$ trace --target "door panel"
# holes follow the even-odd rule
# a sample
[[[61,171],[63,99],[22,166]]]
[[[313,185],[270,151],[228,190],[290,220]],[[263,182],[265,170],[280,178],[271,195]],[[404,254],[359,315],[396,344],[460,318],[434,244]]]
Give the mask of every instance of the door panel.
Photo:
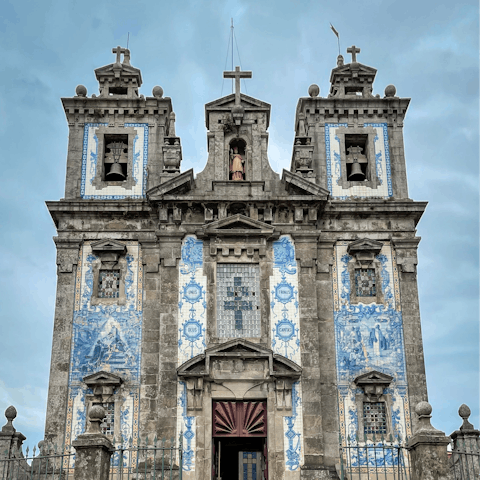
[[[213,402],[213,437],[267,437],[266,402]]]

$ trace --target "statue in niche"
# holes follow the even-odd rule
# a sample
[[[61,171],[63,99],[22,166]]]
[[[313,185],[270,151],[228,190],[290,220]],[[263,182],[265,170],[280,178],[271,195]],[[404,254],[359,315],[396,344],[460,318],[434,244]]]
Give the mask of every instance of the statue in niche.
[[[230,155],[230,168],[231,180],[236,181],[240,181],[245,179],[245,170],[244,165],[245,161],[238,151],[238,147],[234,146],[231,150]]]

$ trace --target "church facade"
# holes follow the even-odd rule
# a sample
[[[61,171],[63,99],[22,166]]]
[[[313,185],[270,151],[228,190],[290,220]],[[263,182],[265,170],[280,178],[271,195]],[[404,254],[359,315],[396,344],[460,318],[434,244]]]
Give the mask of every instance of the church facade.
[[[205,104],[208,158],[203,172],[182,171],[181,138],[177,135],[172,101],[156,86],[148,98],[138,93],[142,83],[141,71],[130,64],[130,51],[117,47],[115,63],[94,70],[101,93],[87,97],[86,87],[78,86],[74,97],[62,99],[69,129],[65,198],[47,203],[57,229],[56,243],[58,279],[45,438],[69,447],[84,430],[89,408],[98,403],[107,411],[101,430],[116,443],[183,436],[183,478],[299,479],[335,476],[340,441],[358,436],[360,442],[412,434],[411,408],[427,397],[416,276],[418,238],[415,229],[427,203],[409,200],[403,144],[403,123],[410,99],[397,97],[394,85],[386,86],[384,98],[372,93],[376,70],[356,61],[359,48],[350,47],[351,63],[338,56],[328,96],[322,98],[315,84],[298,100],[291,166],[280,175],[271,169],[268,159],[269,104],[240,93],[240,78],[251,78],[251,72],[225,72],[225,78],[236,78],[236,92]]]

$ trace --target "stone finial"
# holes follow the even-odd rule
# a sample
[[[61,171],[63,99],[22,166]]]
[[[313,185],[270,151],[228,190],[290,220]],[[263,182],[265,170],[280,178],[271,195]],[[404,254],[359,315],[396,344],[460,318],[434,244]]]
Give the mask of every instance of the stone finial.
[[[14,433],[17,431],[16,430],[13,426],[13,420],[15,419],[17,415],[17,411],[15,407],[13,406],[9,406],[5,411],[5,416],[7,420],[7,422],[2,428],[2,432],[7,433]]]
[[[152,95],[156,98],[162,98],[164,93],[164,91],[162,87],[157,85],[158,86],[154,86],[152,90]]]
[[[126,65],[130,66],[130,51],[127,47],[124,52],[123,64]]]
[[[344,65],[344,57],[342,55],[338,55],[337,60],[337,67],[345,66]]]
[[[470,430],[474,430],[474,426],[468,420],[469,416],[471,415],[471,411],[469,407],[465,404],[462,404],[459,408],[458,412],[459,416],[463,419],[463,423],[461,427],[460,428],[461,431]]]
[[[419,418],[418,423],[415,429],[414,434],[422,432],[427,433],[427,432],[434,433],[441,433],[431,425],[430,419],[431,417],[432,407],[427,401],[423,401],[416,404],[415,411]]]
[[[87,424],[86,433],[91,434],[101,434],[100,424],[106,415],[105,409],[100,405],[93,405],[89,411],[88,418],[89,422]]]
[[[391,98],[395,97],[396,93],[396,88],[394,85],[390,84],[385,89],[384,94],[385,92],[385,97],[390,98]]]
[[[175,129],[175,113],[173,112],[171,112],[169,118],[169,129],[168,133],[169,137],[174,137],[176,136]]]
[[[318,85],[314,84],[310,85],[310,86],[308,90],[309,96],[313,98],[318,96],[320,92],[320,89]]]
[[[87,93],[87,89],[83,84],[82,86],[81,84],[77,86],[75,91],[77,96],[82,97],[86,97]]]

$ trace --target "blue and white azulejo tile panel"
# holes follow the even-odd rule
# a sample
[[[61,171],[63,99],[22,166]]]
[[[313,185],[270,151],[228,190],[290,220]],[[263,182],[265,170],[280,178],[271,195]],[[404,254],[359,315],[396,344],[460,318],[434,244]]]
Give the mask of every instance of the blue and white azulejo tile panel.
[[[328,188],[333,198],[345,199],[349,197],[378,197],[387,198],[393,195],[392,187],[390,158],[387,123],[370,123],[363,126],[375,128],[376,134],[374,141],[375,165],[375,170],[380,183],[375,189],[365,186],[356,185],[349,188],[343,188],[339,183],[341,176],[341,161],[340,138],[336,135],[336,131],[342,127],[347,127],[347,124],[325,124],[325,131],[327,179]]]
[[[82,160],[81,197],[85,199],[110,199],[141,198],[145,197],[147,174],[149,128],[147,123],[127,123],[123,125],[126,127],[133,127],[136,133],[133,145],[133,158],[128,160],[132,162],[132,172],[135,183],[131,188],[126,188],[121,185],[109,185],[102,188],[97,188],[94,181],[99,163],[103,161],[103,152],[98,152],[98,138],[96,133],[100,127],[108,126],[107,124],[99,123],[86,123],[84,129]]]
[[[178,352],[177,365],[179,366],[188,360],[204,352],[206,347],[205,337],[206,331],[206,313],[207,309],[206,298],[206,277],[203,273],[203,241],[199,240],[194,236],[190,235],[183,240],[179,270],[178,332]],[[186,387],[184,382],[178,382],[177,389],[177,432],[183,434],[183,471],[188,472],[195,472],[195,416],[187,416],[187,406]]]
[[[290,236],[285,235],[273,243],[273,274],[270,278],[270,326],[273,352],[281,355],[301,365],[299,305],[298,298],[298,267],[295,256],[295,246],[293,240]],[[292,415],[284,418],[284,443],[285,465],[285,471],[297,471],[303,463],[303,427],[301,381],[294,383],[292,390]]]
[[[273,274],[270,278],[270,326],[272,338],[272,350],[277,353],[301,365],[300,342],[299,306],[298,297],[298,278],[297,263],[295,257],[295,246],[290,236],[283,236],[273,243],[273,251],[274,255]]]
[[[336,359],[339,394],[340,427],[343,438],[348,435],[354,439],[358,428],[358,416],[364,413],[356,411],[355,394],[364,392],[354,385],[355,377],[373,370],[377,370],[393,377],[392,383],[385,393],[391,394],[392,404],[390,413],[394,434],[400,434],[402,438],[411,434],[410,421],[410,411],[408,402],[404,344],[403,339],[403,324],[400,299],[398,272],[395,257],[391,245],[386,242],[376,257],[376,266],[380,269],[381,285],[376,286],[383,292],[384,303],[373,303],[367,304],[350,302],[351,282],[355,281],[350,276],[349,263],[355,261],[347,252],[348,242],[338,242],[334,250],[333,282]],[[358,432],[362,439],[364,432]]]
[[[179,290],[178,313],[178,357],[177,361],[179,365],[199,354],[203,353],[206,347],[205,339],[206,325],[206,277],[203,273],[203,242],[192,236],[188,236],[183,240],[179,270]]]
[[[100,264],[100,260],[92,253],[90,242],[85,242],[80,251],[76,276],[72,342],[71,347],[71,361],[69,369],[69,385],[65,447],[68,451],[73,440],[84,431],[86,414],[86,395],[92,394],[83,381],[84,377],[102,371],[111,372],[121,377],[124,383],[115,395],[115,402],[120,404],[120,419],[116,419],[119,429],[116,441],[132,439],[135,445],[138,440],[138,423],[140,378],[143,283],[143,271],[140,245],[136,242],[126,242],[127,251],[126,258],[126,273],[124,281],[125,304],[92,304],[91,300],[93,292],[94,266]]]

